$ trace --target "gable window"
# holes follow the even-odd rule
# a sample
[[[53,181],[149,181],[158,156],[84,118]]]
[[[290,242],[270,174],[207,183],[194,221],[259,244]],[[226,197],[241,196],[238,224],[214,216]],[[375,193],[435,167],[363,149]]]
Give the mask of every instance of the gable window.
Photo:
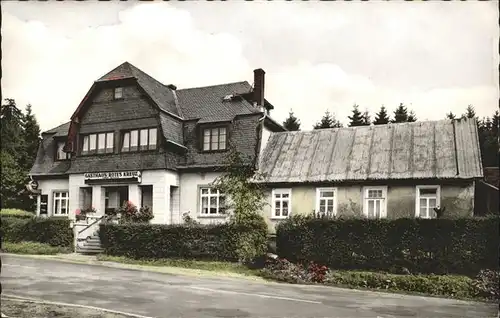
[[[221,127],[217,128],[208,128],[203,130],[203,150],[206,151],[222,150],[226,150],[227,146],[227,131],[226,127]]]
[[[128,152],[142,150],[153,150],[157,148],[157,128],[151,128],[145,129],[135,130],[124,132],[122,142],[122,152]]]
[[[53,197],[53,215],[67,215],[68,213],[69,201],[69,197],[68,192],[64,192],[60,191],[62,192],[54,192]]]
[[[386,218],[387,202],[387,187],[383,186],[381,187],[363,187],[363,195],[364,199],[363,206],[363,212],[366,217],[371,218]]]
[[[65,144],[66,143],[61,141],[57,143],[56,160],[68,160],[71,158],[71,154],[63,151]]]
[[[114,99],[122,99],[123,97],[123,88],[121,87],[117,87],[115,88],[114,89]]]
[[[425,218],[432,218],[436,217],[436,212],[435,214],[434,208],[439,207],[440,203],[440,186],[416,186],[416,217]]]
[[[316,193],[316,214],[319,216],[328,216],[330,217],[336,215],[336,188],[317,188]]]
[[[206,187],[201,187],[200,190],[200,203],[201,201],[200,210],[200,215],[204,216],[209,215],[221,215],[225,214],[226,208],[226,204],[225,195],[218,190],[212,188]]]
[[[91,134],[83,136],[82,155],[95,154],[95,153],[102,154],[113,153],[114,147],[113,148],[114,142],[114,133],[110,132],[105,133]]]
[[[286,218],[290,215],[291,211],[291,189],[274,189],[272,195],[273,199],[272,208],[273,206],[272,215],[273,218]]]

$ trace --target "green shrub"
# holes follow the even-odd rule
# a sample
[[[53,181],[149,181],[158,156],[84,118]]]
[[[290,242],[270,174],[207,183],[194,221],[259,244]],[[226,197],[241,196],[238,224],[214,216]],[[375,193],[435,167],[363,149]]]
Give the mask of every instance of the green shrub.
[[[0,210],[0,217],[11,217],[24,218],[28,218],[26,219],[32,218],[36,216],[35,213],[30,212],[18,209],[4,209]]]
[[[42,218],[22,219],[15,217],[2,217],[1,231],[3,240],[9,242],[13,242],[30,241],[48,244],[52,246],[69,247],[73,246],[73,232],[70,226],[70,220],[66,218]]]
[[[338,269],[352,269],[398,271],[416,273],[430,273],[439,274],[454,273],[474,276],[483,268],[498,269],[499,217],[450,219],[398,219],[394,220],[382,219],[334,219],[298,217],[281,222],[277,228],[277,251],[279,256],[295,262],[305,262],[312,261]]]
[[[24,242],[19,242],[15,243],[11,242],[2,242],[2,252],[8,253],[21,254],[52,255],[62,253],[67,253],[71,252],[71,249],[67,247],[56,246],[52,246],[48,244],[36,242],[22,241]]]
[[[101,224],[99,232],[102,246],[107,254],[115,256],[124,256],[137,259],[142,258],[152,259],[165,258],[175,258],[209,260],[224,260],[235,261],[240,259],[241,249],[250,249],[256,253],[265,253],[266,245],[267,226],[264,228],[256,224],[244,226],[232,223],[213,225],[201,225],[197,226],[189,225],[133,224]],[[242,236],[249,236],[255,238],[254,246],[242,245],[238,239]],[[264,240],[259,239],[262,235]]]
[[[465,298],[472,298],[475,296],[473,291],[471,278],[464,276],[438,275],[401,275],[367,272],[330,271],[327,275],[325,282],[326,284],[346,286],[353,288],[365,288],[383,290],[402,291],[420,293],[431,295],[452,297]]]

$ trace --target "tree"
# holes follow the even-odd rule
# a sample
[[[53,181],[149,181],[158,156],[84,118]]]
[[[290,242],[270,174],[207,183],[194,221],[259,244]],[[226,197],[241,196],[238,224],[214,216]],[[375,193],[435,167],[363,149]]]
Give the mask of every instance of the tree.
[[[374,122],[373,121],[374,125],[388,124],[390,120],[390,119],[387,113],[385,106],[381,106],[380,110],[376,115]]]
[[[225,161],[228,167],[225,173],[213,182],[213,186],[227,197],[225,207],[230,210],[230,222],[237,225],[250,226],[261,231],[257,230],[250,233],[242,233],[238,236],[237,251],[240,261],[247,262],[257,257],[265,254],[267,246],[267,234],[268,228],[265,220],[261,212],[266,203],[264,189],[259,183],[252,182],[262,177],[257,173],[255,162],[248,164],[249,160],[246,160],[241,153],[237,152],[234,146],[230,144],[230,149]]]
[[[450,112],[446,114],[446,117],[449,119],[456,119],[456,115],[454,114],[450,111]]]
[[[408,111],[406,105],[405,107],[403,103],[400,103],[400,104],[396,109],[394,112],[394,119],[390,122],[395,123],[400,123],[407,122],[408,120]]]
[[[315,124],[313,128],[316,129],[338,128],[342,128],[342,124],[337,120],[336,119],[334,115],[330,114],[331,113],[327,110],[324,115],[319,122]]]
[[[23,121],[24,117],[22,113],[18,108],[14,99],[5,99],[6,104],[2,104],[0,117],[1,123],[1,134],[2,150],[10,154],[16,162],[20,162],[25,156],[25,145],[23,137]]]
[[[300,129],[300,121],[296,116],[295,118],[294,114],[292,110],[290,110],[288,118],[283,122],[283,127],[287,129],[289,131],[299,131]]]
[[[359,105],[355,104],[353,106],[352,112],[352,116],[348,116],[349,120],[350,120],[349,127],[352,127],[359,126],[363,125],[363,115],[359,110]]]
[[[26,170],[29,170],[35,161],[40,141],[40,127],[35,116],[32,112],[32,107],[29,103],[26,107],[26,113],[24,117],[24,132],[23,136],[26,147],[26,158],[23,163]]]
[[[466,111],[462,116],[462,118],[477,118],[474,107],[473,106],[469,104],[466,109]]]
[[[416,122],[417,120],[417,118],[415,112],[412,110],[411,110],[408,115],[407,120],[407,122]]]
[[[368,126],[371,125],[371,118],[369,114],[368,110],[364,110],[366,111],[363,114],[363,124],[364,126]]]

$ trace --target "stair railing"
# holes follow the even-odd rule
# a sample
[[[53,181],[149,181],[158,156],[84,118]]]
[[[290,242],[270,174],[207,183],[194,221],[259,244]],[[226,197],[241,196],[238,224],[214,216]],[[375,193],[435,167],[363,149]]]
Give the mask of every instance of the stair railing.
[[[89,224],[83,229],[78,232],[78,234],[80,234],[92,226],[104,219],[108,220],[112,217],[109,215],[104,215],[99,218],[98,218],[91,223]]]

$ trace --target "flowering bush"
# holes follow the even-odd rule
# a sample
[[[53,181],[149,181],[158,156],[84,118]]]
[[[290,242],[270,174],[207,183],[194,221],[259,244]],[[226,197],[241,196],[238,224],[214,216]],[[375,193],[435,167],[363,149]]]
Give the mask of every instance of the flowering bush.
[[[269,278],[290,283],[306,283],[310,281],[308,272],[302,265],[289,262],[287,259],[278,259],[270,259],[266,261],[266,265],[262,271],[263,276]]]
[[[472,284],[473,284],[476,295],[482,297],[482,298],[498,300],[500,297],[500,271],[486,270],[481,270],[474,280]]]
[[[326,275],[328,272],[328,267],[323,265],[319,265],[313,262],[310,262],[308,267],[308,271],[310,278],[312,282],[321,283],[325,282]]]
[[[97,210],[93,207],[91,206],[89,207],[75,210],[75,217],[77,221],[81,220],[85,220],[88,213],[95,213],[96,211]]]
[[[118,211],[121,215],[120,221],[123,223],[146,223],[150,221],[154,216],[151,208],[147,207],[143,207],[138,210],[136,206],[130,201],[126,201]]]

